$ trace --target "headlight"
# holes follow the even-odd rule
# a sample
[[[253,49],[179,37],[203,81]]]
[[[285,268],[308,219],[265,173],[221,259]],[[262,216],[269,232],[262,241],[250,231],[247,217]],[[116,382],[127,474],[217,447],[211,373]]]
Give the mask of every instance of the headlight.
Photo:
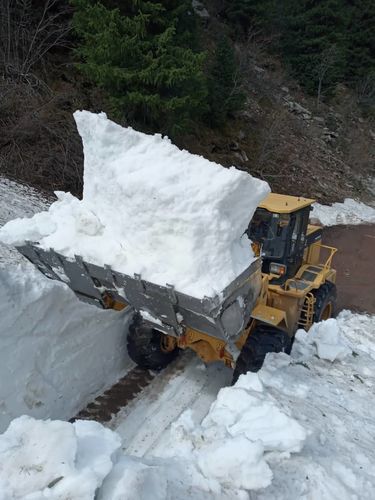
[[[282,264],[276,263],[271,263],[270,266],[270,273],[282,276],[286,274],[286,266]]]

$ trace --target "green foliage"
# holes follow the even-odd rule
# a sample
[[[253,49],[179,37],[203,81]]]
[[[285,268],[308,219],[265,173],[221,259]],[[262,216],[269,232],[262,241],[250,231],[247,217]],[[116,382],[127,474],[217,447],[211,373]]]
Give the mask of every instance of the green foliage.
[[[375,2],[372,0],[355,0],[352,5],[349,19],[347,36],[348,44],[348,53],[347,76],[350,82],[367,79],[371,73],[373,76],[375,72]]]
[[[240,27],[240,34],[247,31],[250,27],[265,28],[268,30],[272,30],[272,26],[277,24],[277,19],[275,16],[279,10],[280,4],[279,0],[228,0],[225,2],[224,13],[227,18],[236,28]]]
[[[297,77],[304,87],[312,94],[316,93],[322,73],[325,69],[323,85],[326,92],[333,89],[335,84],[345,76],[346,53],[346,45],[344,33],[347,20],[345,9],[342,8],[344,0],[326,0],[322,2],[312,2],[308,0],[297,1],[293,0],[286,3],[284,30],[281,42],[285,60],[289,65],[293,74]]]
[[[207,85],[203,70],[205,54],[195,50],[196,41],[194,37],[194,17],[187,1],[168,0],[163,2],[135,0],[115,1],[71,0],[75,10],[73,24],[81,42],[77,52],[82,62],[78,65],[85,75],[108,93],[114,110],[119,118],[124,117],[133,124],[172,134],[177,134],[185,130],[202,116],[206,110]]]
[[[255,23],[257,17],[258,9],[260,1],[254,0],[234,0],[232,1],[227,1],[225,7],[224,11],[227,18],[234,24],[240,27],[245,30],[249,28],[250,22]]]
[[[375,71],[375,2],[371,0],[313,0],[226,0],[225,13],[238,32],[254,27],[261,27],[266,35],[275,32],[279,33],[278,42],[273,48],[281,52],[291,72],[300,82],[309,93],[316,94],[320,88],[325,95],[331,94],[337,83],[341,82],[356,86],[359,80],[367,79]]]
[[[245,99],[244,95],[240,89],[240,77],[235,58],[233,49],[228,39],[224,37],[218,41],[216,48],[212,65],[210,69],[209,84],[210,122],[215,126],[222,126],[229,114],[241,108]]]

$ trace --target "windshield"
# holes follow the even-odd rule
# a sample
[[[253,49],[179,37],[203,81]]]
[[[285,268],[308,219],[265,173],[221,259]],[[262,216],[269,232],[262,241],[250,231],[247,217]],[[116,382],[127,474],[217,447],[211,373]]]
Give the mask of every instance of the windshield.
[[[250,223],[248,230],[248,235],[251,240],[260,244],[261,248],[261,255],[270,258],[283,258],[285,247],[285,243],[287,236],[287,229],[289,224],[290,218],[289,214],[282,214],[272,213],[262,208],[258,208],[255,213]]]

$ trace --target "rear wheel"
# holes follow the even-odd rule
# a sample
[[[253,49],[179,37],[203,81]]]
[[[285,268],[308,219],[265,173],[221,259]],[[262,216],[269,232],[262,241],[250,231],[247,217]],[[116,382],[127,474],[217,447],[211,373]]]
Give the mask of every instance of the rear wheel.
[[[173,343],[166,341],[170,338],[161,332],[150,327],[143,323],[141,318],[138,314],[130,326],[127,341],[127,347],[130,358],[138,365],[143,368],[155,370],[160,370],[165,367],[177,357],[179,350]]]
[[[313,324],[330,318],[335,316],[336,312],[336,302],[337,292],[335,284],[327,281],[321,287],[316,290],[312,292],[315,298],[314,310],[313,319]],[[288,354],[290,354],[295,339],[294,335],[291,340],[290,348]],[[306,316],[303,312],[301,317],[306,323]],[[307,326],[303,328],[307,331]]]
[[[326,282],[318,289],[314,293],[315,299],[316,299],[313,318],[314,322],[319,322],[330,318],[334,316],[336,311],[336,299],[337,293],[335,284],[330,282]]]
[[[287,333],[274,326],[260,323],[255,328],[251,334],[248,337],[237,360],[233,375],[232,384],[236,382],[241,374],[247,373],[248,371],[255,372],[259,371],[263,364],[266,354],[270,352],[283,352],[290,353],[291,345],[291,340]]]

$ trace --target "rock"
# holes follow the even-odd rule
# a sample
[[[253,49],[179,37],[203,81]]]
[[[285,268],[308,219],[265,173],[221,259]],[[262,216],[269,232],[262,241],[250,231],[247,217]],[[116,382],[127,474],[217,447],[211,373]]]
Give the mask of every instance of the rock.
[[[290,101],[286,100],[286,104],[290,111],[296,113],[294,114],[300,115],[305,119],[310,119],[312,113],[301,105],[294,101]]]
[[[324,118],[322,117],[316,116],[312,119],[318,123],[324,124],[325,122]]]
[[[266,70],[256,65],[254,65],[254,70],[259,73],[263,74]]]
[[[243,140],[246,136],[245,132],[242,130],[241,129],[238,133],[238,138],[239,140]]]
[[[284,86],[280,88],[282,89],[281,90],[286,93],[289,93],[289,88],[285,86]]]
[[[247,162],[248,160],[248,158],[246,152],[243,150],[239,150],[234,152],[234,156],[243,162]]]
[[[232,151],[239,151],[239,145],[236,141],[232,141],[229,145],[229,149]]]
[[[332,131],[327,129],[328,128],[324,128],[323,133],[323,138],[325,142],[330,142],[338,138],[338,133]]]
[[[192,6],[195,13],[200,17],[204,19],[206,19],[210,18],[210,14],[209,13],[205,7],[203,3],[198,0],[192,0]]]
[[[245,151],[244,150],[240,150],[240,153],[244,162],[250,161],[249,160],[249,159]]]

